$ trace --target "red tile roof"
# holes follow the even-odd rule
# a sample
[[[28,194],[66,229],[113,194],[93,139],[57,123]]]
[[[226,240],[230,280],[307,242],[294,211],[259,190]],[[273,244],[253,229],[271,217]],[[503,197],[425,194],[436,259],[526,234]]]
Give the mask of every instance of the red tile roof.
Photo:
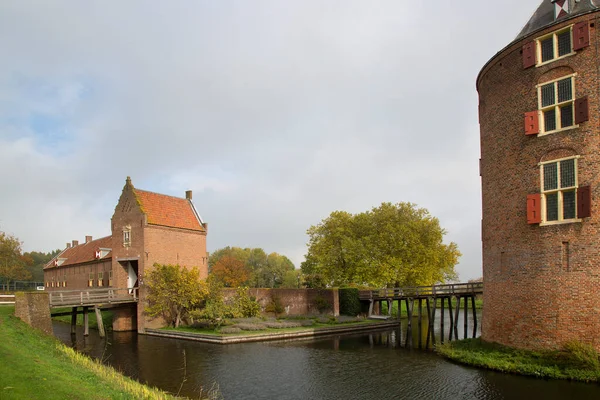
[[[140,204],[142,211],[146,214],[148,224],[179,228],[198,231],[206,231],[201,223],[192,203],[188,199],[175,197],[136,189],[133,190]]]
[[[112,248],[112,236],[108,236],[99,239],[93,240],[87,243],[80,244],[76,246],[67,248],[60,253],[44,266],[44,269],[67,266],[89,262],[96,261],[96,251],[100,248]],[[66,259],[60,266],[55,266],[54,261],[58,259]],[[111,259],[112,255],[112,251],[107,253],[101,260]]]

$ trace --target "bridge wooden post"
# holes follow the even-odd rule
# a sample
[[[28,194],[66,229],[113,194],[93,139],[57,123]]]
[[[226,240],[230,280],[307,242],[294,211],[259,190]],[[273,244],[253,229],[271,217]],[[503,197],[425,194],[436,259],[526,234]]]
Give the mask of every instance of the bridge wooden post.
[[[442,345],[444,342],[444,308],[445,298],[443,297],[441,297],[441,315],[440,326],[441,334],[440,338]]]
[[[100,337],[105,337],[105,332],[100,308],[97,306],[94,307],[95,311],[95,312],[99,334]]]
[[[450,341],[452,340],[452,336],[454,325],[454,320],[452,306],[452,298],[450,295],[448,298],[448,308],[450,324],[449,331],[448,340]]]
[[[71,334],[74,335],[76,334],[76,330],[77,312],[77,307],[72,307],[71,318]]]
[[[430,298],[428,297],[424,300],[426,300],[427,314],[428,319],[427,330],[427,335],[425,348],[429,348],[430,339],[431,331],[432,333],[431,326],[431,321],[432,317],[431,315]]]
[[[458,329],[457,324],[458,326],[458,321],[460,306],[461,299],[460,296],[456,295],[455,297],[457,302],[455,307],[454,326],[454,334],[455,340],[458,340]]]
[[[475,299],[475,295],[474,294],[471,298],[472,303],[473,321],[473,338],[475,338],[476,337],[477,325],[476,304]]]
[[[84,306],[83,309],[84,330],[84,336],[89,336],[89,321],[88,310],[88,306]]]
[[[407,334],[405,344],[405,346],[410,347],[412,347],[412,319],[413,315],[414,299],[406,297],[405,300],[407,312],[408,319],[407,326]]]
[[[437,304],[437,298],[435,297],[433,297],[433,305],[431,318],[430,322],[431,336],[432,341],[432,345],[435,345],[435,340],[434,325],[436,312]]]
[[[418,301],[418,348],[422,348],[422,298],[419,298]]]
[[[467,339],[468,337],[468,298],[466,295],[464,298],[464,339]]]

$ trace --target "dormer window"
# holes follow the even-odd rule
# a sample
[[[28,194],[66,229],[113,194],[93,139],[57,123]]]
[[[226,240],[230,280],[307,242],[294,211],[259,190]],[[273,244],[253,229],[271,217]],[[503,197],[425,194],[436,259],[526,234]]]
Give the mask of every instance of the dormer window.
[[[131,228],[130,226],[126,226],[123,230],[123,246],[125,247],[129,247],[131,244]]]

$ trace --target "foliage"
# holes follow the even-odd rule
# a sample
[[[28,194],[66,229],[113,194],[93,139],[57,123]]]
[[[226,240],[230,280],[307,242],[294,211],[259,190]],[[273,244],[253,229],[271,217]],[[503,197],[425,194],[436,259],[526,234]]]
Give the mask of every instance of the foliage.
[[[175,399],[175,397],[164,392],[144,385],[122,375],[114,369],[77,352],[61,343],[53,337],[44,334],[32,328],[14,316],[14,307],[0,307],[0,353],[4,362],[0,362],[0,399],[65,399],[76,398],[84,400],[93,399],[147,399],[151,400],[164,399]],[[212,391],[201,396],[202,399],[210,398],[215,399],[223,397],[217,391]]]
[[[250,297],[248,293],[248,288],[238,288],[235,295],[232,306],[235,314],[240,316],[236,318],[245,318],[256,317],[260,315],[261,308],[259,304],[254,297]]]
[[[320,295],[318,295],[315,299],[315,305],[320,313],[323,313],[331,310],[332,306],[329,300],[326,298]]]
[[[359,298],[359,290],[356,288],[338,288],[340,315],[356,316],[361,313],[361,304]]]
[[[315,287],[343,286],[353,284],[376,287],[389,287],[430,285],[457,278],[454,269],[460,255],[455,243],[443,244],[443,237],[446,232],[440,227],[438,219],[431,216],[428,211],[409,203],[382,203],[379,207],[355,215],[341,211],[333,211],[329,217],[307,230],[309,237],[308,250],[301,268],[307,279],[308,284]]]
[[[283,288],[299,288],[303,287],[304,283],[303,275],[301,270],[297,269],[292,269],[294,270],[289,270],[285,271],[282,283],[280,287]]]
[[[242,260],[226,255],[218,260],[211,269],[211,274],[222,282],[225,287],[231,287],[235,288],[244,285],[248,280],[250,276],[250,271]]]
[[[168,324],[178,327],[182,320],[188,316],[189,311],[199,306],[207,294],[207,290],[206,286],[199,278],[199,272],[197,268],[187,269],[178,265],[166,265],[154,264],[153,268],[150,273],[146,275],[146,284],[148,288],[148,306],[146,309],[147,314],[154,316],[161,316]]]
[[[591,345],[582,343],[574,340],[564,344],[563,357],[570,361],[572,365],[577,368],[599,370],[600,372],[600,362],[598,353]]]
[[[276,318],[277,317],[283,313],[284,313],[285,309],[279,297],[275,296],[272,296],[270,301],[269,304],[265,307],[265,311],[271,313],[275,314]]]
[[[275,252],[268,254],[261,248],[248,248],[228,247],[216,250],[209,256],[209,269],[212,274],[221,260],[228,257],[243,263],[249,275],[248,279],[240,284],[247,284],[251,287],[258,288],[277,288],[286,285],[293,284],[295,288],[299,282],[297,278],[292,282],[292,278],[288,277],[287,273],[294,270],[294,265],[288,258]]]
[[[27,280],[31,279],[31,273],[27,270],[27,266],[32,264],[33,260],[29,257],[25,257],[22,253],[21,247],[22,243],[15,237],[4,232],[0,232],[0,279],[7,283],[17,280]]]
[[[540,378],[566,379],[593,382],[600,382],[600,368],[591,366],[590,362],[594,365],[593,356],[597,360],[598,354],[590,347],[581,344],[569,345],[563,350],[532,351],[516,349],[498,344],[486,342],[478,338],[451,342],[436,346],[436,351],[445,357],[464,364],[505,372],[532,376]],[[578,364],[574,360],[586,360]]]
[[[31,273],[31,280],[38,282],[44,282],[44,276],[43,267],[51,260],[62,251],[59,249],[47,253],[35,251],[29,252],[24,253],[23,256],[31,260],[31,264],[27,266],[27,270]]]
[[[211,277],[208,281],[208,293],[204,302],[204,306],[196,308],[189,314],[194,318],[202,319],[208,321],[210,325],[218,327],[224,323],[225,319],[230,318],[249,318],[259,316],[261,308],[255,298],[249,296],[248,292],[248,288],[238,288],[236,294],[230,302],[226,304],[222,291],[222,283],[217,279]]]

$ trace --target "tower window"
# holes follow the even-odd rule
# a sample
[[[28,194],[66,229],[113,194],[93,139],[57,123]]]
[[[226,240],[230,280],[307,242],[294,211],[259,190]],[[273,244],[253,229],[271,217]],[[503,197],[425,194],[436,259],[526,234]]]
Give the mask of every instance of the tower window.
[[[542,198],[543,210],[542,214],[544,222],[552,222],[572,220],[576,219],[577,215],[576,205],[577,203],[577,158],[568,158],[560,160],[548,162],[541,164],[541,176]]]
[[[538,65],[546,63],[569,55],[574,53],[572,41],[572,27],[568,27],[568,28],[555,32],[537,39],[538,57]]]
[[[574,121],[574,75],[565,78],[561,78],[538,86],[539,111],[542,119],[541,127],[543,132],[547,133],[575,126]]]

